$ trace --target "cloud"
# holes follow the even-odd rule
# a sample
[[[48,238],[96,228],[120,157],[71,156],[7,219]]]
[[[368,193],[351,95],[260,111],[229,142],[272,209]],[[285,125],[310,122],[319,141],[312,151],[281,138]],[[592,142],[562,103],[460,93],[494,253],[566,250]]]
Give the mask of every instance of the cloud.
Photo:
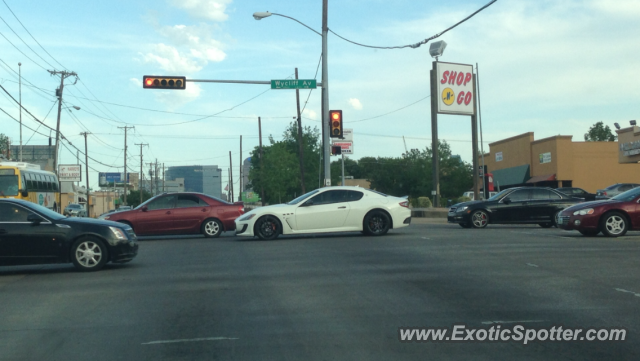
[[[157,101],[166,105],[169,110],[173,110],[177,109],[186,104],[198,98],[202,92],[202,88],[196,83],[189,82],[184,90],[160,91],[155,94]]]
[[[362,110],[363,108],[363,106],[359,99],[355,98],[350,98],[349,100],[349,104],[356,110]]]
[[[171,0],[170,3],[175,7],[185,10],[192,17],[201,19],[221,22],[227,20],[228,16],[225,12],[227,5],[233,1],[231,0]]]
[[[159,43],[151,46],[151,51],[145,54],[141,54],[144,61],[148,63],[155,63],[161,67],[164,70],[173,74],[190,74],[201,70],[204,64],[201,61],[195,60],[188,56],[181,55],[180,53],[175,47]]]
[[[303,114],[306,117],[315,120],[317,120],[318,115],[317,112],[314,111],[309,109],[304,109]]]
[[[137,87],[141,87],[142,85],[142,81],[140,79],[136,78],[130,78],[130,82],[136,86]]]

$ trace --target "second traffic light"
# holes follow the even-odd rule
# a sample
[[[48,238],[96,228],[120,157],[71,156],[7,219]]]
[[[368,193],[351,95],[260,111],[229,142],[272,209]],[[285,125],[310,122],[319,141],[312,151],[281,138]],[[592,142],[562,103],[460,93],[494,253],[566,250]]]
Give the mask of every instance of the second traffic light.
[[[186,77],[182,76],[143,76],[143,88],[158,89],[175,89],[184,90],[186,87]]]
[[[343,138],[343,123],[342,110],[329,110],[330,132],[330,138]]]

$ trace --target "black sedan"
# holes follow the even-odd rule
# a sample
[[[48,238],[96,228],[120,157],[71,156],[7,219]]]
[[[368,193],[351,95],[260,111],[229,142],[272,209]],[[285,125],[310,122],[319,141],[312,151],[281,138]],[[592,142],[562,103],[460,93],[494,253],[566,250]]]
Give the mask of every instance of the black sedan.
[[[571,187],[564,187],[562,188],[557,188],[556,190],[569,196],[581,198],[584,198],[586,202],[587,201],[592,201],[596,200],[596,194],[594,193],[590,193],[581,188]]]
[[[68,218],[34,203],[13,199],[0,199],[0,266],[61,263],[73,263],[79,271],[96,271],[102,268],[107,262],[122,263],[132,260],[137,254],[138,249],[137,238],[131,227],[120,223],[83,218]]]
[[[520,187],[504,190],[487,200],[466,202],[453,205],[448,212],[448,222],[457,223],[464,228],[484,228],[490,223],[497,224],[501,223],[508,224],[538,224],[542,227],[547,228],[555,225],[556,215],[565,208],[585,200],[581,198],[575,198],[549,188],[533,187]]]

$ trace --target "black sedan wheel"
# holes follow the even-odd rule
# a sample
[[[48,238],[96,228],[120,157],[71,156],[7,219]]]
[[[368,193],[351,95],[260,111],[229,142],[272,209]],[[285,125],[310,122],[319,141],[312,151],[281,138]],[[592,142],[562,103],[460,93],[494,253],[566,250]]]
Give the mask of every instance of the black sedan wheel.
[[[471,225],[475,228],[484,228],[487,226],[489,218],[488,214],[484,211],[482,210],[477,210],[471,214]]]
[[[616,212],[612,212],[604,215],[601,220],[601,230],[606,236],[613,237],[617,237],[625,235],[628,229],[628,223],[626,218],[623,214]]]
[[[587,237],[592,237],[596,236],[601,232],[597,230],[579,230],[579,232],[583,235]]]
[[[272,240],[276,239],[281,232],[281,228],[280,224],[276,218],[272,216],[264,216],[257,221],[255,227],[255,233],[260,239],[265,240]]]
[[[372,211],[365,216],[363,224],[364,231],[367,235],[374,236],[378,236],[386,234],[390,228],[391,222],[390,218],[385,212],[379,211]]]
[[[90,237],[82,237],[75,242],[72,247],[72,262],[78,270],[85,272],[98,271],[108,262],[108,252],[106,247],[102,241],[96,238]]]
[[[223,225],[219,220],[215,219],[208,219],[204,221],[201,227],[201,232],[204,236],[208,238],[212,238],[219,237],[223,231]]]

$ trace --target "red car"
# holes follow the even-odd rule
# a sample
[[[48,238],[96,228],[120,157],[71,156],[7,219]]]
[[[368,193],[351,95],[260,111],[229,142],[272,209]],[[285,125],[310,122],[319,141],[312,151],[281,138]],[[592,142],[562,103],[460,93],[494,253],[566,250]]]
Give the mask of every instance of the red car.
[[[586,236],[595,236],[601,232],[607,236],[612,237],[616,237],[623,236],[629,230],[640,230],[640,186],[615,196],[608,200],[582,203],[564,209],[558,216],[557,223],[558,227],[567,230],[577,230],[582,234]]]
[[[218,237],[222,232],[235,230],[235,219],[244,213],[244,206],[242,202],[231,203],[199,193],[170,193],[160,195],[152,198],[132,210],[114,213],[106,217],[107,220],[125,223],[131,226],[137,235],[143,235],[202,234],[206,237]]]

